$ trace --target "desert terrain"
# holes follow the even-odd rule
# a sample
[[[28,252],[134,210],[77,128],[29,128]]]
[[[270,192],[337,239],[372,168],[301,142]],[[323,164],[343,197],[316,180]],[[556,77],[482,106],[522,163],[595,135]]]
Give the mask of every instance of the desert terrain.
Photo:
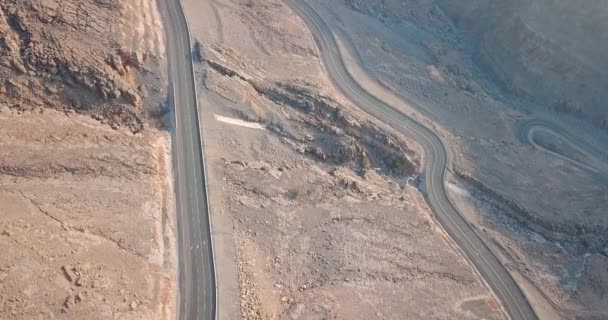
[[[317,40],[303,19],[282,0],[182,0],[191,39],[199,115],[202,131],[211,222],[212,241],[219,319],[508,319],[508,312],[487,280],[439,222],[438,215],[429,206],[425,165],[431,157],[413,138],[366,113],[332,82]],[[599,1],[580,3],[554,0],[462,1],[431,0],[333,1],[303,0],[322,18],[335,38],[343,64],[358,86],[438,135],[449,157],[444,185],[450,201],[514,279],[539,319],[603,319],[608,317],[608,215],[608,143],[605,101],[607,44],[606,5]],[[177,233],[176,209],[170,131],[173,126],[167,56],[161,18],[155,0],[6,0],[0,4],[0,236],[0,319],[172,319],[188,310],[179,310],[177,240],[185,235]],[[180,253],[201,248],[184,246]]]
[[[307,1],[328,22],[339,42],[350,72],[364,88],[381,98],[396,94],[405,102],[399,109],[436,131],[449,146],[453,159],[446,184],[450,197],[511,273],[541,319],[606,317],[606,200],[606,134],[603,129],[600,87],[605,79],[599,58],[606,53],[602,45],[587,46],[603,37],[602,10],[591,5],[577,8],[554,1],[534,1],[528,6],[516,1],[494,6],[482,1],[460,4],[444,1],[352,1],[333,2]],[[381,291],[386,284],[377,276],[391,271],[384,266],[395,263],[411,253],[382,255],[372,243],[408,248],[423,257],[439,251],[435,240],[417,244],[418,236],[408,239],[391,236],[378,243],[365,237],[383,237],[388,229],[366,232],[394,219],[428,218],[434,232],[448,243],[416,189],[422,155],[415,142],[365,115],[334,89],[319,65],[319,51],[300,19],[282,3],[271,1],[213,1],[201,3],[184,2],[193,33],[203,48],[198,79],[201,85],[205,143],[212,160],[212,199],[220,224],[222,248],[234,246],[229,257],[215,257],[227,266],[234,260],[238,267],[218,277],[218,282],[231,286],[220,290],[220,303],[236,292],[241,293],[241,305],[224,312],[246,318],[391,318],[502,317],[487,299],[482,313],[464,309],[466,290],[451,287],[449,295],[460,307],[448,308],[444,289],[420,300],[422,289],[407,290],[411,285]],[[369,123],[388,136],[402,150],[412,162],[413,170],[397,174],[383,155],[385,148],[369,148],[384,144],[379,136],[343,120],[351,116],[359,125]],[[321,221],[343,214],[354,215],[371,205],[384,214],[369,212],[348,219],[350,226],[369,215],[367,228],[326,230],[329,224]],[[439,245],[456,251],[442,252],[435,266],[426,258],[405,259],[422,275],[432,267],[447,266],[455,277],[451,254],[459,254],[454,246]],[[394,183],[400,187],[380,196],[358,196],[337,172],[344,173],[364,190]],[[397,194],[410,203],[395,212],[389,196]],[[524,136],[523,127],[537,122],[547,126]],[[571,27],[553,28],[555,19],[566,15]],[[346,275],[352,262],[364,275]],[[329,235],[329,243],[321,246],[317,232]],[[353,252],[354,234],[364,241]],[[374,313],[367,304],[392,311]],[[405,269],[397,268],[392,274],[401,278]],[[341,111],[326,111],[329,103]],[[314,295],[302,296],[311,286]],[[395,289],[401,299],[390,299]]]
[[[454,159],[447,185],[454,200],[487,240],[531,298],[539,316],[547,318],[602,318],[606,316],[606,269],[602,266],[606,260],[606,157],[606,134],[598,120],[603,109],[589,100],[601,99],[602,90],[576,91],[572,85],[592,87],[606,80],[600,63],[594,65],[592,58],[607,54],[603,45],[582,45],[605,36],[601,4],[590,4],[577,8],[560,1],[505,2],[493,5],[486,1],[470,1],[463,4],[445,1],[346,1],[341,4],[310,1],[334,26],[351,70],[366,87],[381,95],[384,89],[397,94],[410,103],[402,109],[435,127],[451,145]],[[532,138],[545,146],[530,144],[522,134],[522,127],[535,121],[550,125],[551,130],[539,129]],[[566,21],[588,20],[583,23],[562,23]],[[557,18],[561,27],[554,28]],[[579,111],[571,112],[572,105]]]
[[[422,155],[416,143],[364,114],[334,89],[321,67],[316,46],[305,26],[286,5],[278,1],[184,1],[185,9],[194,39],[202,46],[201,58],[196,64],[204,142],[207,157],[219,292],[219,318],[224,319],[425,319],[429,318],[496,319],[505,318],[499,304],[463,255],[437,224],[417,187]]]
[[[163,33],[154,1],[74,1],[68,0],[16,1],[11,0],[0,3],[0,241],[3,253],[0,259],[0,319],[174,319],[176,311],[176,271],[175,228],[170,141],[169,134],[163,130],[164,97],[166,88]]]

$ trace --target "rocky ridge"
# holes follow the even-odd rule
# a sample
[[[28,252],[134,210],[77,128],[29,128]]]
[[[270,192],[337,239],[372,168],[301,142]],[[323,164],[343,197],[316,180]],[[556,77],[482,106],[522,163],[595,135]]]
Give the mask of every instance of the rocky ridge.
[[[159,58],[154,52],[129,47],[117,39],[104,37],[114,32],[130,12],[126,11],[125,6],[116,1],[96,1],[88,5],[75,1],[59,1],[47,0],[38,2],[7,1],[0,5],[0,93],[9,107],[21,111],[50,107],[56,109],[87,114],[114,127],[128,127],[133,133],[143,130],[143,120],[146,116],[141,100],[149,94],[147,88],[138,83],[142,75],[150,72],[147,62]],[[154,82],[152,91],[159,90]]]
[[[412,147],[394,135],[387,134],[375,125],[368,121],[361,121],[344,111],[345,107],[335,100],[319,92],[314,84],[295,81],[270,83],[255,79],[250,76],[234,70],[216,61],[206,59],[205,63],[209,66],[210,72],[236,80],[253,94],[257,95],[271,102],[288,108],[297,112],[297,117],[301,123],[307,127],[308,132],[302,135],[295,134],[283,128],[280,122],[268,122],[268,128],[280,136],[298,151],[335,165],[353,165],[355,169],[362,171],[379,167],[388,174],[397,178],[406,178],[417,174],[420,166],[420,160]]]

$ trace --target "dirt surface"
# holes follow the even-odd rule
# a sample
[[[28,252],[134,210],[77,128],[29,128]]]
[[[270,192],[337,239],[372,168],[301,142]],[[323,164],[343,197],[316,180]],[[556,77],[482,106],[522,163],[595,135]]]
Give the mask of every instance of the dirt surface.
[[[466,215],[479,229],[510,269],[538,290],[532,301],[537,307],[548,306],[554,313],[566,318],[606,318],[605,296],[608,283],[603,268],[589,262],[606,260],[606,185],[588,173],[578,169],[569,162],[546,151],[521,142],[519,126],[530,119],[541,119],[560,128],[558,132],[579,143],[605,149],[607,139],[605,133],[567,112],[569,104],[562,94],[569,95],[572,88],[561,90],[561,79],[579,84],[598,78],[597,84],[603,83],[600,64],[577,68],[578,60],[568,59],[568,63],[557,66],[578,71],[553,78],[553,74],[543,69],[566,56],[552,44],[566,45],[555,37],[566,36],[549,23],[552,18],[568,13],[567,21],[598,15],[584,8],[565,10],[566,2],[534,1],[520,7],[514,1],[493,5],[486,1],[470,1],[465,4],[443,1],[352,1],[334,2],[310,1],[334,27],[349,61],[349,68],[366,87],[376,92],[387,89],[399,94],[412,104],[402,109],[442,133],[452,147],[454,162],[450,186],[452,195]],[[493,62],[513,85],[536,91],[536,86],[522,85],[536,79],[525,75],[530,72],[543,77],[542,81],[534,81],[543,95],[553,93],[552,100],[565,102],[556,110],[554,104],[511,90],[485,69],[480,54],[491,57],[514,56],[521,60],[515,62],[506,57]],[[588,46],[578,44],[599,35],[594,32],[603,30],[601,19],[593,19],[581,24],[570,24],[568,52],[584,57],[601,51],[604,45]],[[533,26],[522,22],[519,28],[543,28],[542,39],[535,42],[529,38],[539,33],[510,34],[505,25],[521,23],[501,10],[509,8],[528,19],[535,17]],[[551,146],[585,163],[562,138],[541,135],[540,139],[551,139]],[[596,24],[588,37],[576,37],[571,34],[591,24]],[[592,159],[593,166],[605,171],[605,155]],[[596,95],[579,91],[587,99],[603,99],[599,90]],[[515,53],[520,47],[518,40],[536,48]],[[454,12],[467,13],[461,22],[451,19]],[[580,114],[592,114],[597,106],[584,107]],[[527,70],[508,64],[523,61]],[[463,30],[457,28],[463,24],[477,25]],[[501,17],[495,24],[490,24],[491,17]],[[593,78],[578,73],[593,72]],[[550,6],[550,10],[542,11],[542,6]]]
[[[155,3],[147,0],[123,2],[113,1],[10,1],[0,2],[0,244],[3,248],[0,260],[0,319],[174,319],[176,310],[176,266],[174,212],[169,134],[160,130],[164,86],[164,58],[163,39]]]
[[[503,319],[499,305],[459,251],[440,229],[415,186],[422,157],[415,143],[363,115],[336,91],[324,76],[312,38],[300,20],[280,1],[184,1],[194,38],[202,44],[201,60],[196,65],[200,88],[205,147],[209,163],[211,205],[219,288],[219,314],[222,319],[426,319],[454,318],[465,319]],[[234,301],[235,293],[242,298]]]

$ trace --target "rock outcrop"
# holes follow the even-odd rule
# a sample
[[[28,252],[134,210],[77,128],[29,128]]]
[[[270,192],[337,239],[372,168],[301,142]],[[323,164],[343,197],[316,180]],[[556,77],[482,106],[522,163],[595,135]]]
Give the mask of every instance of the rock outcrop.
[[[45,0],[32,2],[10,0],[0,3],[0,90],[0,94],[6,94],[1,100],[13,108],[28,110],[43,107],[49,107],[92,115],[113,125],[127,127],[135,133],[142,130],[142,86],[138,83],[143,73],[147,71],[145,65],[152,53],[143,48],[128,44],[120,28],[125,24],[123,20],[131,14],[121,2],[104,0],[88,4],[68,0],[64,1]]]

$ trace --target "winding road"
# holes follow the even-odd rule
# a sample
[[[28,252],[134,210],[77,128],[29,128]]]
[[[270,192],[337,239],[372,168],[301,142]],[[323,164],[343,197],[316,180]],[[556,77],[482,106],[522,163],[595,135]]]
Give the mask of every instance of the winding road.
[[[572,137],[564,130],[549,122],[538,119],[532,119],[519,123],[516,127],[516,133],[522,143],[531,145],[537,148],[545,151],[555,156],[568,162],[577,168],[591,176],[600,182],[608,185],[608,175],[600,169],[602,165],[600,164],[606,162],[606,157],[603,153],[592,146]],[[542,131],[554,135],[557,139],[561,140],[568,145],[571,149],[584,157],[588,161],[582,161],[557,150],[551,148],[536,139],[534,134]]]
[[[446,192],[444,181],[446,170],[450,160],[450,154],[441,138],[431,130],[382,101],[361,87],[348,71],[343,60],[337,43],[331,30],[315,10],[303,0],[284,0],[304,21],[312,33],[320,49],[323,65],[334,85],[357,106],[369,114],[390,125],[402,133],[416,140],[422,147],[424,151],[426,182],[425,180],[426,198],[437,219],[445,230],[464,252],[500,301],[511,319],[537,319],[536,315],[523,293],[505,268],[484,242],[452,204]]]
[[[199,119],[198,100],[196,90],[189,31],[185,16],[179,0],[158,0],[158,5],[166,32],[166,46],[168,61],[170,84],[170,102],[174,109],[173,153],[177,214],[179,257],[179,319],[192,319],[211,320],[216,318],[216,307],[217,297],[215,281],[215,268],[210,225],[205,166]]]

